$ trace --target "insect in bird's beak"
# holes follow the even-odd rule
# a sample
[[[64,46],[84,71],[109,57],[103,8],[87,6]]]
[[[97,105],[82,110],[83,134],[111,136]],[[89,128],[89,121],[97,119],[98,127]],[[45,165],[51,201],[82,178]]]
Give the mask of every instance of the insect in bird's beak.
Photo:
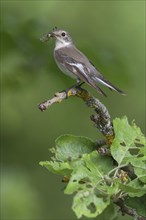
[[[52,36],[53,38],[53,33],[51,32],[48,33],[43,35],[40,39],[40,41],[44,42],[48,41]]]
[[[57,29],[57,27],[53,28],[53,31],[43,35],[40,39],[40,41],[45,42],[49,40],[50,38],[55,36],[54,31],[58,30]]]

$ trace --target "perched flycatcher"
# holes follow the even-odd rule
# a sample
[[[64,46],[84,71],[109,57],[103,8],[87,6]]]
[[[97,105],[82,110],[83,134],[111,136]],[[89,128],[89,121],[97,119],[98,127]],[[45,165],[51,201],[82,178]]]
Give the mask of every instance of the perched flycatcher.
[[[116,87],[103,77],[102,75],[90,61],[81,51],[76,48],[69,33],[66,31],[55,28],[53,30],[47,34],[43,35],[43,36],[40,40],[44,42],[45,40],[46,42],[49,38],[53,38],[55,39],[55,43],[54,56],[56,62],[61,71],[71,77],[77,80],[77,84],[79,85],[80,83],[84,82],[95,88],[99,93],[105,96],[107,95],[97,86],[97,82],[103,84],[112,90],[114,90],[121,94],[125,94],[125,93]]]

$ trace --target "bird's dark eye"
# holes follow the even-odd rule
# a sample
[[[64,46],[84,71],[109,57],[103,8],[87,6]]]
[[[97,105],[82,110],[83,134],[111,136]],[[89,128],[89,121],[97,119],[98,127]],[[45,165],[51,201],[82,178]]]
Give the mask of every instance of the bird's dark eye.
[[[60,34],[64,37],[66,35],[65,32],[63,32]]]

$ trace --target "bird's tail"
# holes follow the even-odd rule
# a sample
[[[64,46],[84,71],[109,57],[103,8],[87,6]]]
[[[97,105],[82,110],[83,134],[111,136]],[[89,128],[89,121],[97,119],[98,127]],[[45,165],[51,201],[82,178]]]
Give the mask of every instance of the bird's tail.
[[[106,81],[103,77],[102,79],[100,78],[96,78],[95,80],[108,87],[109,89],[114,90],[123,95],[126,95],[124,92],[115,86],[107,80]]]

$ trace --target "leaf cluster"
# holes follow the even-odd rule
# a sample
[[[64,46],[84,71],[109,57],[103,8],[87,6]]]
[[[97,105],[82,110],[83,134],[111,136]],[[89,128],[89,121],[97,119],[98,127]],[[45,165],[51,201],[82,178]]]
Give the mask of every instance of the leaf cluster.
[[[74,194],[72,208],[78,218],[83,216],[90,217],[103,216],[110,211],[109,218],[115,215],[113,205],[119,199],[125,199],[125,203],[133,203],[133,198],[139,199],[144,197],[146,190],[146,168],[145,164],[146,158],[146,140],[141,131],[133,121],[130,126],[127,119],[128,118],[124,117],[122,119],[116,118],[113,122],[115,137],[111,147],[110,148],[110,155],[106,156],[100,155],[97,150],[97,144],[87,137],[81,137],[70,135],[64,135],[59,137],[56,141],[56,146],[51,149],[53,156],[50,161],[39,162],[41,165],[46,167],[50,171],[54,173],[63,175],[63,181],[66,182],[65,194]],[[139,211],[144,215],[144,208]]]

